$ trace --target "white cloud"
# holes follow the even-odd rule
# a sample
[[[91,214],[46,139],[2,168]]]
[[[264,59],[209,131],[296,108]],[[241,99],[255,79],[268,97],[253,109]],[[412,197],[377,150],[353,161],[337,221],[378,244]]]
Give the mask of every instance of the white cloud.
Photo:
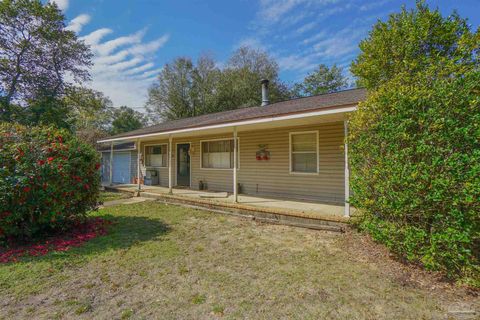
[[[238,42],[235,46],[234,44],[234,49],[245,46],[251,47],[257,49],[266,50],[266,47],[258,37],[247,37]]]
[[[383,6],[392,0],[377,0],[377,1],[369,3],[364,4],[359,7],[360,11],[367,11],[375,9]]]
[[[48,2],[53,3],[55,3],[58,7],[60,10],[64,11],[68,8],[69,4],[69,0],[51,0]]]
[[[85,41],[86,44],[91,45],[97,45],[100,41],[103,38],[107,35],[113,32],[114,31],[108,28],[101,28],[85,36],[81,37],[80,38],[80,39]]]
[[[115,50],[120,47],[140,43],[142,39],[145,34],[146,30],[145,29],[137,32],[133,34],[126,36],[119,37],[112,40],[106,41],[107,42],[96,44],[91,47],[101,55],[107,55]]]
[[[89,23],[91,19],[90,15],[86,14],[80,14],[80,15],[74,18],[65,29],[78,33],[82,30],[83,26]]]
[[[252,34],[248,35],[240,42],[252,46],[268,49],[269,53],[276,58],[281,72],[288,72],[289,76],[301,79],[307,73],[311,71],[319,64],[330,65],[334,64],[348,66],[358,51],[358,44],[362,38],[366,36],[372,22],[370,18],[361,13],[362,10],[368,10],[378,7],[391,0],[380,0],[374,4],[359,4],[357,0],[258,0],[258,8],[255,18],[251,24]],[[347,17],[359,15],[357,19],[346,19]]]
[[[317,22],[316,21],[312,21],[298,28],[297,28],[296,32],[299,34],[302,34],[314,28],[317,24]]]
[[[92,80],[89,86],[94,89],[104,92],[113,102],[115,106],[125,105],[139,109],[143,109],[147,95],[147,91],[161,69],[156,67],[154,60],[156,53],[169,41],[169,35],[165,34],[157,38],[150,41],[144,41],[147,31],[143,29],[131,34],[119,36],[108,39],[104,39],[115,32],[108,28],[101,28],[81,37],[91,48],[94,55],[93,62],[93,66],[91,70]]]
[[[158,68],[158,69],[151,70],[143,73],[140,75],[136,77],[142,79],[150,78],[150,77],[158,75],[162,70],[162,68]]]
[[[154,67],[154,63],[150,62],[148,63],[143,65],[135,68],[129,69],[128,71],[124,72],[124,75],[134,75],[144,71],[147,70],[152,69],[150,68]]]

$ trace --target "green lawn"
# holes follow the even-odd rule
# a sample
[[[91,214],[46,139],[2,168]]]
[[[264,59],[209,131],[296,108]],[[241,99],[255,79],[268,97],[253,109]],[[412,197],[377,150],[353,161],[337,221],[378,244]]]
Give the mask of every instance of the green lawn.
[[[124,193],[120,192],[102,191],[100,193],[99,201],[103,203],[109,201],[123,199],[131,197],[131,194]]]
[[[59,318],[108,319],[209,319],[214,318],[233,319],[237,318],[266,319],[284,318],[313,319],[329,318],[338,319],[445,319],[446,309],[469,310],[480,307],[474,297],[465,295],[462,290],[442,287],[431,289],[428,275],[409,280],[407,271],[398,263],[375,251],[361,250],[364,237],[354,234],[340,234],[280,226],[260,224],[248,220],[153,202],[102,208],[98,214],[114,222],[108,235],[94,239],[83,246],[66,252],[49,254],[43,257],[30,258],[15,264],[0,265],[0,318],[54,319]]]

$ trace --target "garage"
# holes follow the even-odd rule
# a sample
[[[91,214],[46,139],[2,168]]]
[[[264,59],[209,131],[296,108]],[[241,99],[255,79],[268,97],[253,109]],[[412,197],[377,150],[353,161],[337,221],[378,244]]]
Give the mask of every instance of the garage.
[[[130,171],[130,165],[131,153],[129,152],[114,153],[113,160],[113,182],[116,183],[126,184],[130,183],[131,172]]]
[[[124,143],[122,144],[114,145],[114,151],[113,155],[111,183],[120,184],[130,184],[135,180],[136,172],[137,153],[135,144],[131,143]],[[101,167],[101,177],[102,183],[106,184],[110,183],[110,145],[99,147],[99,153],[100,151],[102,156]]]

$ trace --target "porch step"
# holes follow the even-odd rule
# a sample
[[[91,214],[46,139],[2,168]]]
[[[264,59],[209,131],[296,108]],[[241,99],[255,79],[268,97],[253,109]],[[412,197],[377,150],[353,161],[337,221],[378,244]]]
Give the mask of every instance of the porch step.
[[[255,207],[239,204],[227,203],[223,203],[212,201],[205,199],[195,199],[172,195],[147,192],[141,192],[141,197],[153,198],[161,201],[165,203],[174,204],[196,209],[206,210],[219,213],[233,215],[261,222],[299,227],[318,230],[323,230],[337,232],[344,232],[348,224],[340,217],[323,218],[321,217],[315,218],[297,215],[286,212],[282,213],[276,210]]]

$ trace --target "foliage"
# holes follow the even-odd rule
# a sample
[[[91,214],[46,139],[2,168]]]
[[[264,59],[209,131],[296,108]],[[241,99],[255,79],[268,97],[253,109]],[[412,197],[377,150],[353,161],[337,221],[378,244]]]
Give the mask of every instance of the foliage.
[[[194,69],[192,61],[188,58],[176,58],[172,63],[167,63],[162,70],[158,77],[158,82],[154,83],[149,90],[149,98],[147,104],[147,111],[155,120],[168,119],[176,119],[185,117],[194,116],[197,112],[193,97],[193,73]]]
[[[76,82],[88,79],[89,75],[85,67],[91,66],[91,53],[89,48],[81,41],[77,37],[74,32],[65,29],[65,17],[54,3],[48,2],[44,4],[39,0],[6,0],[0,2],[0,120],[12,121],[12,102],[16,103],[16,107],[32,105],[38,109],[32,113],[37,116],[42,113],[42,108],[46,108],[45,113],[50,113],[58,104],[52,101],[62,95],[69,84],[65,77],[68,73]],[[60,110],[55,110],[54,113],[62,114]]]
[[[140,112],[136,111],[131,108],[124,106],[117,108],[111,108],[112,115],[112,119],[110,133],[113,134],[117,134],[134,130],[141,128],[147,123],[146,117]]]
[[[317,69],[307,75],[301,83],[296,83],[293,88],[293,95],[297,97],[303,97],[308,96],[328,93],[337,91],[347,86],[347,80],[343,74],[343,70],[335,65],[335,64],[330,68],[324,64],[320,64]]]
[[[285,100],[291,97],[288,87],[279,80],[279,68],[277,62],[265,52],[258,49],[254,49],[247,47],[240,47],[231,57],[222,73],[221,80],[219,84],[218,93],[219,98],[217,111],[223,111],[243,107],[260,106],[262,98],[260,81],[263,79],[269,79],[269,98],[270,102]]]
[[[385,244],[394,252],[410,261],[420,263],[428,269],[444,271],[449,277],[459,278],[480,286],[480,107],[480,73],[478,61],[479,32],[472,33],[466,21],[455,15],[443,18],[438,10],[432,11],[420,1],[416,10],[402,12],[391,16],[388,22],[379,22],[361,46],[362,51],[351,70],[369,90],[367,100],[360,104],[358,111],[351,117],[349,138],[351,149],[353,204],[364,212],[360,220],[360,226],[372,234],[375,239]]]
[[[416,10],[407,11],[404,7],[399,14],[391,14],[387,22],[378,22],[373,28],[368,38],[360,42],[361,53],[352,65],[351,72],[359,78],[359,85],[372,89],[388,83],[391,79],[402,77],[405,79],[422,74],[432,81],[438,78],[442,78],[462,76],[464,72],[479,66],[478,54],[480,53],[479,41],[480,31],[473,33],[467,21],[455,13],[446,18],[437,10],[432,11],[419,0]]]
[[[76,132],[80,130],[88,130],[96,128],[105,131],[109,130],[109,126],[111,122],[111,115],[109,110],[111,109],[113,105],[110,99],[101,92],[86,88],[77,86],[68,88],[62,102],[68,107],[68,116],[69,120],[72,125],[72,130]]]
[[[73,136],[66,131],[43,127],[27,127],[3,123],[0,127],[0,177],[0,241],[12,238],[31,238],[53,230],[64,229],[83,219],[88,212],[96,207],[100,181],[98,172],[99,160],[97,152],[89,146],[80,142]]]
[[[261,89],[260,80],[266,78],[270,80],[270,100],[274,102],[288,98],[290,93],[287,87],[278,79],[278,66],[274,60],[264,52],[246,47],[240,47],[232,56],[224,69],[219,69],[211,56],[205,55],[201,56],[195,65],[189,58],[181,57],[176,59],[171,63],[166,64],[160,74],[158,80],[149,90],[149,99],[147,103],[148,116],[156,121],[177,119],[209,113],[234,109],[239,107],[258,106],[261,102]]]

